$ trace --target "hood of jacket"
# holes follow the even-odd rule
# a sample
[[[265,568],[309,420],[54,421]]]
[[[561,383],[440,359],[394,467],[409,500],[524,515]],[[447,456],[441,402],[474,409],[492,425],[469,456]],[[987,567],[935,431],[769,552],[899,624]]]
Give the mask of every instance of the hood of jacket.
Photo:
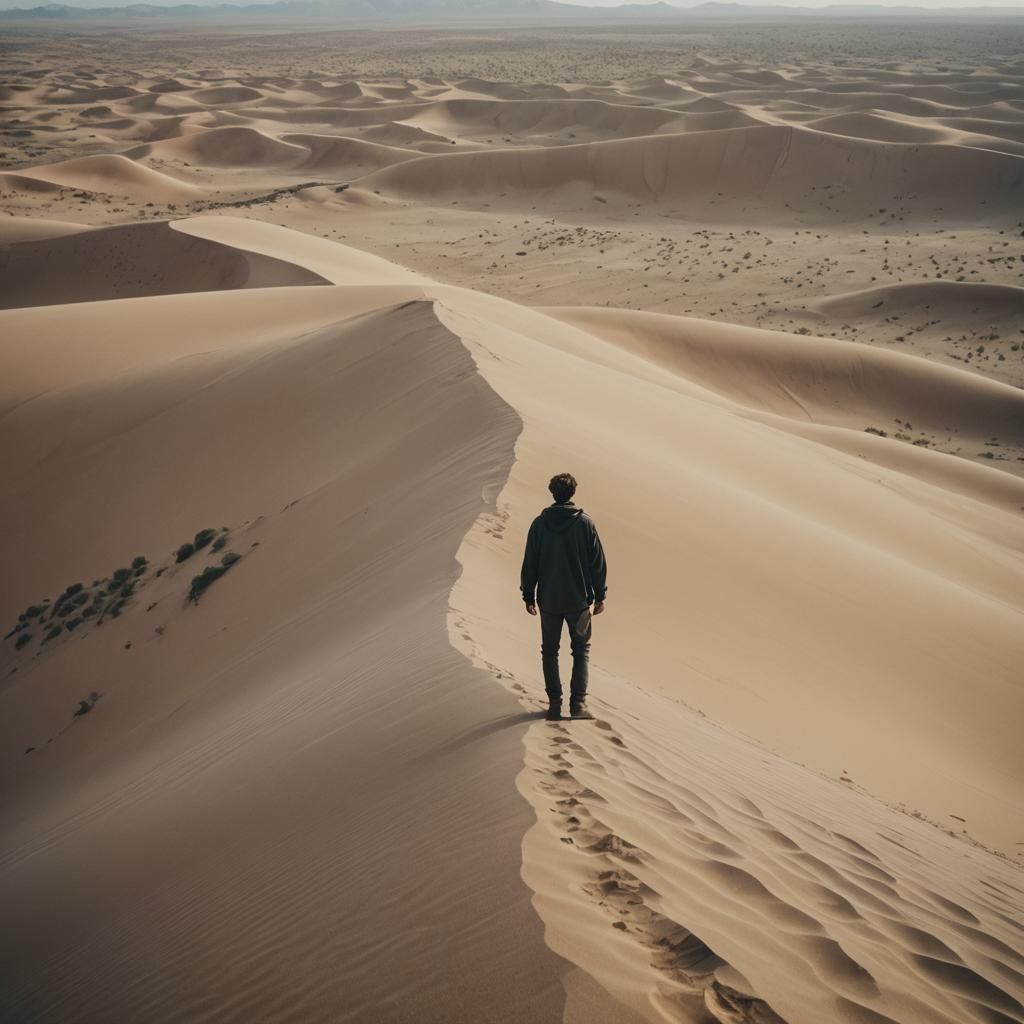
[[[556,533],[562,533],[569,529],[583,514],[583,509],[578,507],[571,503],[555,504],[546,507],[541,513],[541,517],[544,527]]]

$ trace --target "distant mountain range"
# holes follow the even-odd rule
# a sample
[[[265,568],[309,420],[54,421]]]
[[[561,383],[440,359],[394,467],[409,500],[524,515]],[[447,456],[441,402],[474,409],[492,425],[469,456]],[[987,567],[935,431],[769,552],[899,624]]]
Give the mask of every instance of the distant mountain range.
[[[137,3],[120,6],[83,7],[54,3],[34,7],[0,10],[0,18],[67,19],[104,17],[108,18],[187,17],[231,16],[236,15],[345,17],[389,20],[396,19],[474,17],[521,18],[655,17],[694,20],[709,19],[848,18],[885,17],[893,18],[1024,17],[1024,7],[967,7],[938,9],[915,6],[885,6],[874,4],[836,4],[821,8],[779,5],[761,6],[740,3],[710,2],[682,8],[659,0],[651,3],[628,3],[615,6],[588,6],[549,0],[273,0],[265,3],[172,4],[168,5]]]

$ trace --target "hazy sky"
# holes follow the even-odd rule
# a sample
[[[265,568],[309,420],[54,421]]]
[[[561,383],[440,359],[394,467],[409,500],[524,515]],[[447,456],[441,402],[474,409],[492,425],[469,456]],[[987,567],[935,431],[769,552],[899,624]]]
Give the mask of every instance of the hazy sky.
[[[794,6],[806,8],[819,8],[841,4],[853,4],[882,7],[907,6],[936,9],[951,8],[968,9],[980,7],[1000,7],[1024,12],[1024,0],[734,0],[746,6]],[[252,3],[269,2],[269,0],[0,0],[0,9],[36,7],[49,2],[67,3],[82,8],[124,6],[131,3],[144,2],[161,6],[189,2],[205,5],[220,3]],[[626,2],[645,3],[653,0],[561,0],[561,2],[581,4],[587,6],[615,6]],[[675,6],[683,8],[695,6],[703,0],[665,0]]]

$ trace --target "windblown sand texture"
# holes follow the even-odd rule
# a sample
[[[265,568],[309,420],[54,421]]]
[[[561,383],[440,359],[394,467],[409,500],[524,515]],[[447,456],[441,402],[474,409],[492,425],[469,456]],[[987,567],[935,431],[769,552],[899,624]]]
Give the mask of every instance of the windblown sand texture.
[[[7,41],[0,199],[0,565],[0,674],[2,1017],[13,1021],[910,1024],[1024,1023],[1024,675],[1024,70],[1018,28],[932,26],[885,37],[872,26],[668,29],[650,27],[323,31],[232,22],[198,35],[167,26],[48,35],[22,26]],[[591,722],[542,722],[538,628],[516,592],[523,539],[554,471],[577,475],[611,561],[609,611],[595,620]]]

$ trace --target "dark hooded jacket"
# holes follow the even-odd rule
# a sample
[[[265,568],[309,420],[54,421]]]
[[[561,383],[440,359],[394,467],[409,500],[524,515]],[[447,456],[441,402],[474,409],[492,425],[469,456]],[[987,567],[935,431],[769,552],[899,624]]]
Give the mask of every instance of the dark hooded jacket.
[[[542,611],[565,614],[581,611],[593,602],[605,600],[607,568],[602,545],[594,522],[586,513],[571,502],[548,506],[534,519],[528,534],[521,574],[522,595],[527,605],[536,602]]]

